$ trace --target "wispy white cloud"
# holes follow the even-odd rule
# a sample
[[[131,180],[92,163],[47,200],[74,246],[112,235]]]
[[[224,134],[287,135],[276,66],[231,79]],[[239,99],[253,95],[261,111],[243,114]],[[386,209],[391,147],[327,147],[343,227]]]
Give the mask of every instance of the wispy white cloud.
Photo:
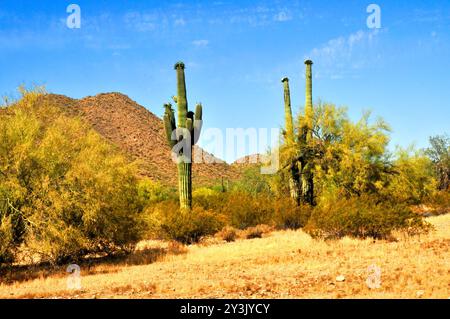
[[[192,44],[197,47],[204,47],[208,46],[209,42],[208,40],[204,39],[199,39],[201,40],[196,40],[192,41]]]
[[[260,6],[253,7],[245,7],[238,9],[231,10],[226,12],[223,12],[223,16],[228,16],[227,20],[231,23],[238,24],[247,24],[254,27],[267,25],[278,22],[283,22],[291,20],[295,17],[303,17],[301,10],[297,7],[293,7],[265,6]]]
[[[321,66],[319,72],[317,72],[318,76],[328,77],[334,79],[339,79],[351,74],[354,75],[356,70],[361,69],[370,64],[373,65],[381,56],[375,53],[375,49],[376,41],[381,31],[375,29],[368,31],[361,30],[346,36],[342,36],[331,39],[321,46],[313,49],[304,57],[311,59]]]
[[[124,20],[128,28],[141,32],[146,32],[155,30],[157,24],[159,20],[157,14],[151,13],[129,12],[124,15]]]
[[[292,16],[290,12],[287,10],[283,10],[274,15],[274,20],[279,22],[283,22],[287,21],[292,20]]]
[[[174,25],[177,26],[184,26],[186,25],[186,21],[182,18],[177,18],[176,20],[175,18]]]

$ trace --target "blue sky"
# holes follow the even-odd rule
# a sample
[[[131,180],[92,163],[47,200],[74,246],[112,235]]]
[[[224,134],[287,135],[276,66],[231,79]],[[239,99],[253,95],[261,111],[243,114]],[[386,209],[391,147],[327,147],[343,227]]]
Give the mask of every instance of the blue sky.
[[[283,124],[283,92],[280,80],[284,75],[290,77],[293,107],[296,112],[304,102],[304,59],[308,57],[314,60],[313,98],[348,107],[352,118],[357,119],[363,110],[371,109],[375,117],[382,116],[393,128],[391,145],[407,146],[414,141],[418,147],[426,147],[428,136],[450,132],[450,4],[449,0],[435,1],[356,1],[226,1],[80,1],[42,0],[36,1],[0,0],[0,94],[13,94],[18,84],[43,84],[48,91],[78,98],[103,92],[117,91],[126,94],[159,116],[164,112],[162,106],[175,92],[175,75],[172,64],[180,60],[185,61],[188,95],[191,107],[199,100],[204,104],[204,127],[231,128],[273,128]],[[81,29],[68,29],[66,8],[73,2],[81,7]],[[381,9],[381,29],[368,29],[366,7],[375,2]],[[242,154],[226,154],[224,159],[231,161]]]

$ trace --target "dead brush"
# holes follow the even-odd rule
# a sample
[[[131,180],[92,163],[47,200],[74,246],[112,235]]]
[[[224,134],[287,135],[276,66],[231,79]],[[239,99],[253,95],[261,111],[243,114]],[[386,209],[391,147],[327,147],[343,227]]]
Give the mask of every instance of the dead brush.
[[[229,226],[225,226],[221,231],[216,234],[216,238],[217,237],[227,242],[233,242],[237,239],[238,235],[238,230],[233,227]]]
[[[242,233],[242,234],[245,239],[262,238],[263,234],[266,234],[271,232],[275,229],[273,227],[268,225],[261,224],[256,226],[245,229]]]

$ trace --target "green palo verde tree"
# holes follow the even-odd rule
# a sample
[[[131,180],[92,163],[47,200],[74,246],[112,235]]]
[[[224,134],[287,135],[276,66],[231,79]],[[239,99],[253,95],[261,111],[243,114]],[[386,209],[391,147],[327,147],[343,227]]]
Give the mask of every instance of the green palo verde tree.
[[[169,146],[172,148],[172,155],[176,158],[178,169],[179,194],[180,208],[183,210],[190,210],[192,206],[192,152],[194,144],[198,141],[202,125],[202,104],[197,103],[195,113],[188,110],[188,106],[186,94],[185,74],[184,73],[185,66],[183,62],[177,62],[174,67],[177,75],[177,96],[173,97],[178,109],[178,128],[175,118],[174,111],[170,103],[165,104],[164,125]]]

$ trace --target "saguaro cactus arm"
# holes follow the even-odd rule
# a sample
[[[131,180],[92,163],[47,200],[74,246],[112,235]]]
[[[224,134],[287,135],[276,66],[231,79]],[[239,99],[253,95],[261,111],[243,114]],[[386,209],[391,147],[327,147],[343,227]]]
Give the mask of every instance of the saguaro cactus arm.
[[[294,142],[294,136],[293,119],[292,115],[291,102],[289,84],[289,80],[286,76],[281,81],[283,84],[284,88],[284,92],[285,114],[285,137],[287,142],[290,143]]]
[[[306,71],[305,75],[306,79],[305,105],[305,127],[307,131],[307,135],[306,137],[308,141],[311,140],[312,136],[313,122],[313,114],[312,91],[312,66],[313,62],[310,60],[306,60],[305,63],[306,67]]]
[[[176,129],[176,124],[174,114],[174,112],[170,103],[166,103],[168,104],[164,104],[165,110],[164,116],[163,118],[166,135],[167,140],[170,147],[173,148],[177,141],[172,139],[172,134]]]
[[[193,126],[193,131],[192,138],[193,144],[196,144],[198,142],[200,135],[200,134],[202,127],[202,104],[200,103],[199,102],[196,106],[196,108]]]
[[[177,75],[177,92],[176,101],[178,108],[178,123],[179,127],[183,127],[186,128],[186,121],[188,109],[188,105],[187,101],[186,92],[185,76],[184,71],[185,66],[183,62],[177,62],[174,67],[176,71]]]

